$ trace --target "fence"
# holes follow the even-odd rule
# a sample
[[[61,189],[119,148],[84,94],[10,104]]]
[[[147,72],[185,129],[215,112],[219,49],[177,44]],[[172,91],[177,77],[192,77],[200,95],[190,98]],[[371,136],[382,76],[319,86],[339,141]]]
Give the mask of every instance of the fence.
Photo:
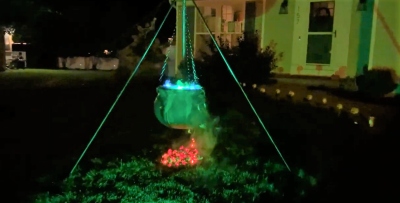
[[[71,57],[65,58],[59,57],[58,60],[58,66],[59,68],[63,68],[81,70],[116,70],[118,67],[119,63],[119,59],[115,58],[110,58],[88,57]]]

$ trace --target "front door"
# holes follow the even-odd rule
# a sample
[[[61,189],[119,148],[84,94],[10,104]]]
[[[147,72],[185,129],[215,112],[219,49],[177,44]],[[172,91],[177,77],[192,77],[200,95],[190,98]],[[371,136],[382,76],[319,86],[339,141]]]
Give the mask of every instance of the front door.
[[[252,1],[250,1],[245,3],[245,33],[251,33],[251,34],[255,33],[256,29],[256,2]]]
[[[315,73],[311,75],[328,75],[335,71],[332,65],[333,53],[333,45],[337,32],[334,27],[335,15],[335,0],[311,0],[308,6],[309,12],[309,18],[307,38],[306,65],[304,69],[308,72]]]

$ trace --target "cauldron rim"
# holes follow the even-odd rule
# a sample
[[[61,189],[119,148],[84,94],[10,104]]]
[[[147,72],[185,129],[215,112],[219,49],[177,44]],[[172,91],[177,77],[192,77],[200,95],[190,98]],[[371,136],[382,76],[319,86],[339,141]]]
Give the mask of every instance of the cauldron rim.
[[[160,85],[155,89],[159,89],[159,88],[161,89],[175,91],[179,91],[177,90],[182,91],[199,91],[204,90],[202,86],[199,85],[199,87],[202,87],[199,89],[176,89],[165,87],[164,85]]]

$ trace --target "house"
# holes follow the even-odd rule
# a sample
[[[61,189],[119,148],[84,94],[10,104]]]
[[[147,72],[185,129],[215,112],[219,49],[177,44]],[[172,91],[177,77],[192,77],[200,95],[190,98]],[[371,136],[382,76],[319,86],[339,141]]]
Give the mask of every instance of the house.
[[[12,43],[13,45],[12,35],[9,35],[7,32],[4,36],[5,43],[5,47],[6,61],[7,64],[12,61]]]
[[[195,0],[214,36],[227,40],[234,46],[237,38],[241,36],[243,32],[257,32],[260,36],[260,46],[265,48],[272,40],[277,43],[276,51],[284,53],[283,59],[278,65],[277,72],[283,74],[317,76],[324,76],[328,77],[335,75],[341,78],[362,74],[363,66],[368,65],[369,69],[377,67],[388,67],[394,69],[400,76],[400,0]],[[207,51],[205,43],[210,37],[192,1],[187,0],[186,9],[189,24],[190,38],[194,47],[194,54],[197,58],[199,50]],[[177,50],[176,63],[182,60],[182,0],[177,0]]]

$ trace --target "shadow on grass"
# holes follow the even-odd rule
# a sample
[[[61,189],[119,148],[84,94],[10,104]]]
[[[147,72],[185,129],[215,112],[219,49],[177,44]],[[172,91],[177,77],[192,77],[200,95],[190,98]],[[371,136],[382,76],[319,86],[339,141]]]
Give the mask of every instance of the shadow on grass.
[[[19,196],[22,202],[26,202],[25,197],[47,190],[58,192],[58,181],[63,180],[68,174],[120,91],[122,84],[94,83],[85,87],[65,88],[54,88],[30,90],[12,90],[2,91],[6,99],[0,103],[12,112],[1,121],[2,126],[0,133],[2,140],[1,153],[10,155],[1,160],[3,174],[7,174],[9,188]],[[304,104],[294,104],[287,100],[275,101],[255,93],[249,93],[250,99],[259,113],[286,160],[294,171],[300,168],[319,180],[317,189],[312,193],[312,200],[322,201],[328,199],[334,201],[346,197],[357,185],[352,181],[363,179],[357,173],[359,166],[353,160],[363,158],[359,149],[366,150],[374,139],[366,132],[357,127],[347,115],[337,116],[336,112],[326,109],[317,108]],[[80,167],[90,170],[92,166],[89,160],[99,157],[104,161],[127,158],[136,154],[155,162],[175,138],[179,137],[183,132],[168,129],[160,124],[153,114],[153,102],[156,95],[155,89],[158,85],[158,80],[154,78],[143,79],[137,78],[128,87],[82,161]],[[260,162],[267,161],[283,163],[237,87],[227,87],[206,90],[212,113],[217,116],[221,116],[219,143],[213,154],[219,166],[226,168],[236,165],[242,165],[256,157]],[[279,178],[286,177],[285,183],[290,188],[286,188],[287,196],[296,189],[297,182],[290,178],[298,174],[285,174],[274,176],[279,183]],[[47,177],[44,184],[37,184],[36,179],[43,176]],[[154,144],[161,147],[154,148]]]
[[[2,98],[0,102],[1,113],[0,118],[1,154],[8,154],[1,159],[1,172],[7,175],[4,182],[8,183],[8,188],[14,193],[19,193],[15,197],[23,199],[30,193],[35,191],[36,186],[35,179],[43,175],[52,174],[56,179],[65,178],[113,103],[122,88],[122,84],[115,83],[105,80],[100,80],[83,86],[69,85],[71,86],[26,89],[1,86]],[[155,88],[157,84],[157,79],[139,79],[130,84],[113,111],[88,152],[88,157],[97,151],[106,153],[119,150],[123,147],[103,146],[100,140],[107,140],[111,137],[119,137],[123,134],[128,134],[132,139],[123,143],[133,149],[141,147],[141,140],[146,140],[150,131],[154,128],[155,119],[152,112],[152,104],[156,95]],[[125,126],[124,130],[119,126]]]
[[[317,108],[306,103],[294,103],[288,99],[275,100],[259,93],[251,88],[245,88],[253,104],[289,165],[302,168],[320,181],[315,196],[320,202],[328,199],[332,201],[350,197],[355,199],[360,198],[368,198],[372,195],[377,195],[378,191],[365,196],[364,191],[371,189],[368,185],[362,185],[366,180],[364,175],[369,172],[371,182],[377,182],[377,175],[374,171],[386,170],[366,163],[372,163],[365,154],[378,154],[387,149],[381,145],[375,146],[376,142],[384,137],[389,140],[394,139],[393,135],[389,135],[391,131],[395,132],[394,125],[386,130],[387,134],[376,137],[367,130],[354,123],[354,119],[368,126],[368,121],[364,118],[346,114],[343,111],[340,115],[333,109]],[[258,154],[276,162],[281,162],[275,149],[257,121],[257,119],[240,92],[226,94],[218,94],[220,103],[215,109],[219,112],[229,111],[223,106],[240,111],[243,115],[236,125],[249,120],[258,126],[259,130],[264,137],[264,142],[258,140],[253,142],[253,147],[261,150]],[[246,149],[248,143],[238,148]],[[386,100],[390,104],[395,105],[394,101]],[[398,112],[389,112],[394,115],[398,115]],[[236,143],[247,143],[241,140]],[[382,154],[383,157],[389,154]]]

